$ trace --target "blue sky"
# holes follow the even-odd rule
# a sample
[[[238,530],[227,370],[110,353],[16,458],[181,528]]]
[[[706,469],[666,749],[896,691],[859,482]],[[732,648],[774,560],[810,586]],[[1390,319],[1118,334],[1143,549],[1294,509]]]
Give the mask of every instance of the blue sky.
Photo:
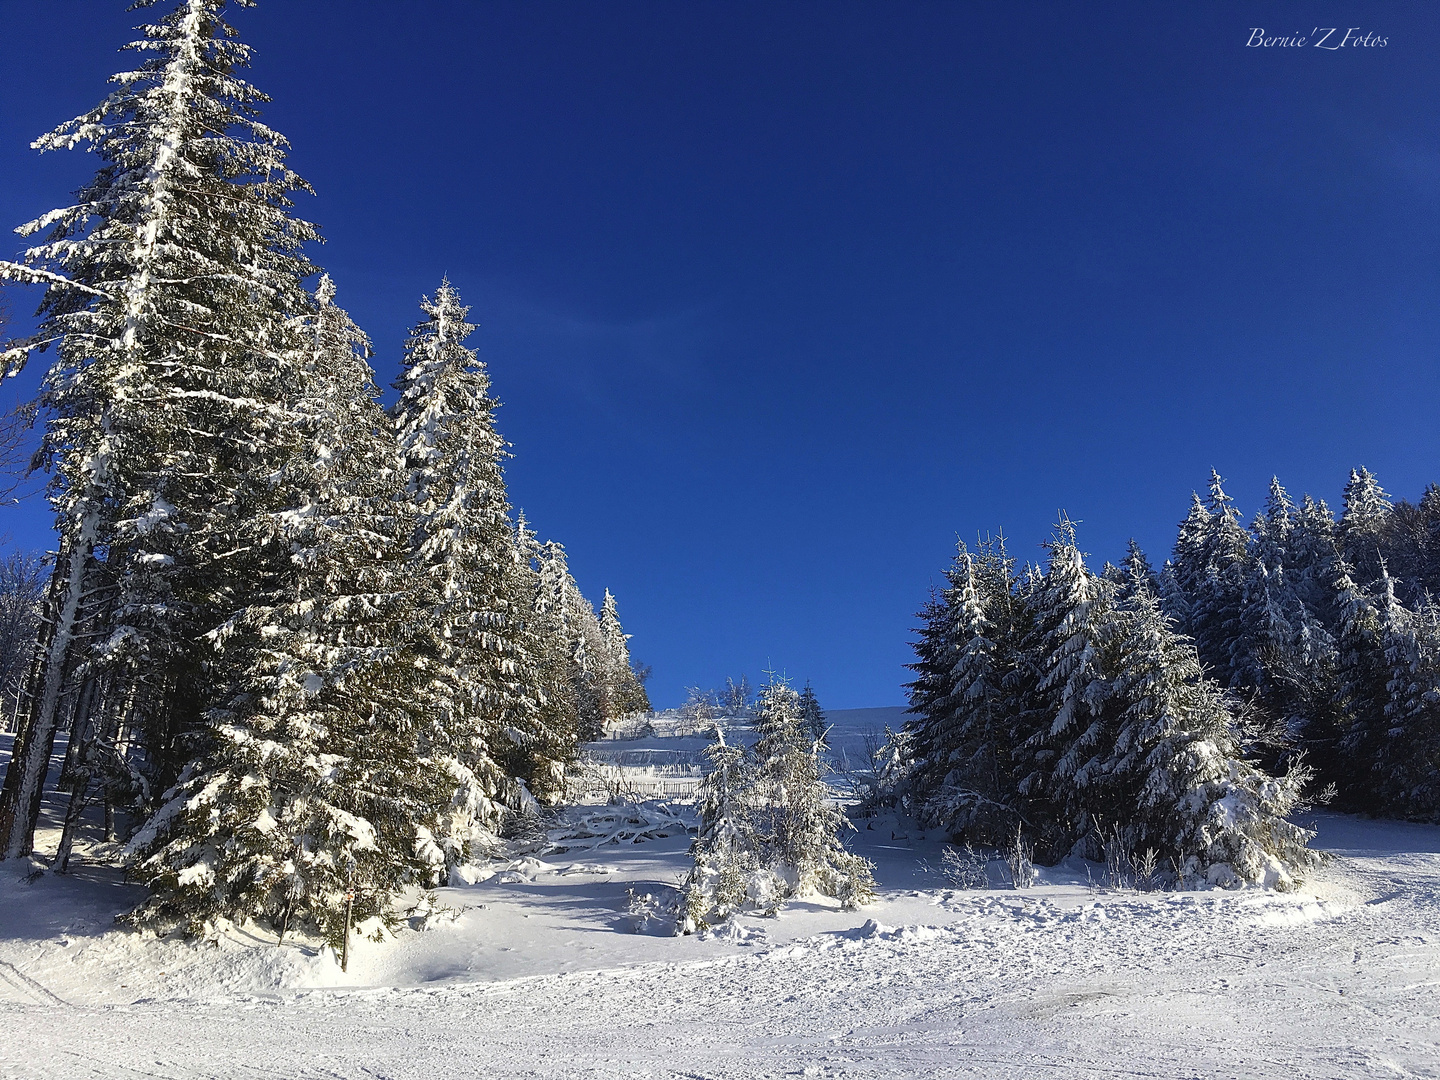
[[[658,705],[678,703],[685,687],[775,668],[814,685],[829,708],[900,704],[913,615],[961,538],[1003,528],[1020,558],[1036,558],[1058,510],[1069,512],[1097,565],[1134,537],[1159,561],[1195,488],[1217,467],[1248,515],[1271,477],[1336,503],[1348,469],[1364,463],[1394,495],[1413,498],[1438,479],[1440,171],[1440,10],[1429,4],[623,3],[264,1],[232,18],[257,53],[251,79],[275,98],[265,118],[294,142],[293,165],[319,192],[300,207],[327,235],[318,257],[375,343],[381,382],[392,380],[418,299],[447,273],[471,307],[514,450],[510,492],[544,537],[562,540],[584,591],[613,590]],[[0,4],[0,223],[14,226],[60,203],[95,167],[83,154],[35,156],[28,141],[99,100],[136,16],[112,0]],[[1255,26],[1284,36],[1333,25],[1387,38],[1383,48],[1246,47]],[[44,506],[0,510],[11,544],[45,544]],[[12,291],[10,305],[22,328],[35,298]]]

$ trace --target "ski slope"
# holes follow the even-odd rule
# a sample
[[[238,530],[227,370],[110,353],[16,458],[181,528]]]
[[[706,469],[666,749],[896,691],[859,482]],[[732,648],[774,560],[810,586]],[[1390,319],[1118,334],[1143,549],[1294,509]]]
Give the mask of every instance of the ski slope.
[[[1315,815],[1316,845],[1335,855],[1297,894],[1253,890],[1155,894],[1096,887],[1104,869],[1076,860],[1042,870],[1033,889],[954,890],[937,870],[943,845],[901,818],[861,822],[853,846],[876,862],[879,901],[857,912],[816,901],[792,903],[776,918],[743,918],[721,935],[673,938],[662,909],[688,867],[684,805],[574,806],[549,837],[418,904],[396,934],[354,941],[348,971],[314,941],[277,942],[266,929],[231,929],[205,944],[161,939],[115,927],[114,918],[141,895],[111,868],[81,858],[73,875],[22,881],[20,865],[0,863],[0,1077],[34,1080],[127,1077],[184,1078],[705,1077],[1440,1077],[1440,828]],[[833,744],[861,746],[866,731],[899,718],[836,714]],[[614,748],[647,769],[655,751],[687,751],[688,742],[653,738]],[[54,845],[53,813],[39,842]]]
[[[774,919],[742,919],[734,933],[705,940],[653,935],[628,909],[627,888],[658,893],[684,870],[684,837],[517,862],[474,885],[440,891],[450,909],[386,943],[360,942],[344,975],[327,951],[234,930],[208,946],[159,941],[110,927],[110,917],[135,895],[101,871],[22,884],[8,868],[0,885],[0,1075],[7,1077],[605,1077],[923,1076],[1389,1077],[1440,1076],[1440,828],[1318,817],[1319,844],[1338,855],[1303,892],[1093,893],[1079,864],[1049,870],[1033,889],[954,892],[919,860],[937,861],[935,840],[883,827],[860,832],[856,845],[877,860],[883,897],[861,912],[799,902]]]

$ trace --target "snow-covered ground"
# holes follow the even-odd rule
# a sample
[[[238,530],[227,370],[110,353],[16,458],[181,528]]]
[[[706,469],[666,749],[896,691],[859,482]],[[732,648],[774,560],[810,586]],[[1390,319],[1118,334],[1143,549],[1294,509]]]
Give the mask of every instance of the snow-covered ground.
[[[1440,1076],[1440,829],[1319,814],[1317,845],[1337,855],[1301,892],[1140,893],[1091,887],[1101,868],[1075,863],[1043,871],[1033,889],[956,892],[939,873],[941,843],[894,819],[861,824],[854,846],[878,863],[879,902],[855,912],[816,902],[792,903],[776,919],[744,918],[729,935],[675,938],[630,893],[664,900],[685,870],[687,837],[652,806],[649,826],[592,819],[592,837],[493,866],[483,881],[438,892],[441,911],[421,912],[392,940],[356,943],[347,973],[313,944],[236,931],[206,945],[164,941],[114,928],[111,919],[138,895],[107,870],[82,865],[74,876],[23,883],[12,864],[0,864],[0,1074],[9,1077],[665,1077],[1381,1077]],[[616,825],[643,841],[603,844]],[[617,811],[590,806],[569,815],[612,815]]]

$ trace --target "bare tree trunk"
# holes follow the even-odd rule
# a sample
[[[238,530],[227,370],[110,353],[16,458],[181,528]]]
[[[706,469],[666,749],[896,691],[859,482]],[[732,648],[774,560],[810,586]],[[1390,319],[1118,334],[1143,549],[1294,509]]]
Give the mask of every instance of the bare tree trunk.
[[[353,907],[354,894],[353,884],[347,887],[345,916],[341,963],[342,972],[347,971],[350,933]]]
[[[88,760],[78,766],[72,779],[72,784],[61,836],[56,855],[52,863],[53,872],[62,874],[67,872],[68,864],[73,848],[75,835],[88,800],[88,796],[91,785],[91,773]]]
[[[32,852],[45,780],[53,750],[62,695],[72,659],[72,648],[93,545],[88,538],[67,543],[68,551],[55,577],[47,636],[40,649],[27,692],[28,700],[23,734],[17,734],[15,750],[0,795],[0,859],[24,857]]]
[[[95,745],[99,734],[96,724],[96,703],[102,696],[100,679],[91,678],[86,681],[77,697],[76,707],[71,722],[70,746],[67,754],[70,794],[61,835],[52,869],[57,873],[67,872],[76,833],[87,805],[94,772]]]

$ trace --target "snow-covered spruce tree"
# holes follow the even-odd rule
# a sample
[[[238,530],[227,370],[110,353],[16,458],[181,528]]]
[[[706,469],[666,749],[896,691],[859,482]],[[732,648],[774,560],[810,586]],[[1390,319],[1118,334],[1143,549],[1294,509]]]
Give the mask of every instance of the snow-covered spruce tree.
[[[921,625],[916,629],[917,639],[910,643],[917,659],[906,667],[916,675],[906,686],[911,717],[905,723],[912,760],[912,775],[917,778],[943,768],[945,751],[936,752],[945,742],[944,732],[950,722],[949,704],[952,698],[954,662],[957,655],[958,593],[966,553],[962,542],[955,559],[945,573],[946,587],[939,589],[932,586],[925,604],[917,614]]]
[[[151,897],[130,916],[136,924],[201,933],[222,920],[267,919],[278,931],[306,926],[337,945],[345,930],[346,894],[353,891],[355,919],[385,914],[400,887],[435,884],[449,864],[463,859],[477,823],[494,821],[485,788],[456,758],[456,749],[426,710],[424,687],[435,671],[408,646],[417,615],[401,574],[396,472],[389,420],[377,406],[364,337],[333,302],[333,287],[322,279],[304,390],[294,404],[307,451],[293,460],[281,482],[305,495],[296,505],[269,518],[275,537],[290,552],[289,564],[255,585],[252,602],[209,636],[231,672],[228,698],[210,711],[206,744],[156,816],[131,842],[132,873],[151,887]]]
[[[1208,504],[1202,506],[1197,496],[1184,523],[1172,557],[1176,579],[1185,599],[1183,631],[1193,638],[1202,663],[1224,686],[1240,686],[1238,674],[1232,666],[1235,644],[1241,635],[1241,612],[1248,569],[1249,538],[1231,498],[1224,491],[1222,478],[1212,469]]]
[[[1160,581],[1144,552],[1133,537],[1127,544],[1127,555],[1120,565],[1112,568],[1112,572],[1105,575],[1116,586],[1116,602],[1123,603],[1139,589],[1146,589],[1158,597],[1160,588]]]
[[[1382,643],[1391,675],[1385,712],[1387,727],[1383,735],[1375,739],[1374,781],[1387,815],[1431,822],[1440,817],[1440,610],[1428,595],[1417,613],[1409,611],[1395,600],[1394,581],[1385,573],[1378,601],[1381,615]]]
[[[1418,613],[1407,609],[1396,596],[1396,583],[1381,562],[1381,575],[1373,590],[1362,590],[1343,572],[1338,586],[1345,606],[1340,638],[1339,703],[1346,721],[1337,770],[1343,804],[1366,812],[1431,821],[1440,813],[1440,640],[1434,603],[1426,599]]]
[[[1185,881],[1201,879],[1220,884],[1251,882],[1274,887],[1290,887],[1298,874],[1313,866],[1316,858],[1305,846],[1312,834],[1285,820],[1297,806],[1310,770],[1298,766],[1276,780],[1243,758],[1235,736],[1236,722],[1218,685],[1203,677],[1193,644],[1174,632],[1151,591],[1143,586],[1131,595],[1123,609],[1111,612],[1115,670],[1106,692],[1115,727],[1092,771],[1104,782],[1086,784],[1083,795],[1102,827],[1116,827],[1126,848],[1139,854],[1150,848]]]
[[[814,740],[823,740],[828,730],[827,719],[811,684],[808,679],[800,693],[799,704],[802,722]]]
[[[650,702],[632,664],[627,643],[629,636],[622,630],[615,599],[607,587],[598,619],[601,637],[606,648],[601,678],[601,709],[607,722],[632,714],[650,711]]]
[[[1336,592],[1342,558],[1339,547],[1338,526],[1331,511],[1323,500],[1316,500],[1307,494],[1302,499],[1295,512],[1286,550],[1287,577],[1300,599],[1330,633],[1334,634],[1340,622],[1340,601]]]
[[[789,897],[818,894],[836,899],[847,907],[867,902],[875,892],[871,864],[844,848],[839,834],[853,827],[833,802],[822,772],[823,741],[812,739],[801,717],[798,694],[783,680],[772,677],[757,699],[754,722],[759,739],[748,751],[726,746],[720,728],[716,729],[717,742],[708,752],[713,766],[702,787],[702,828],[692,849],[696,864],[684,884],[684,907],[677,929],[686,932],[717,924],[739,910],[773,911]]]
[[[1336,588],[1342,618],[1338,634],[1337,679],[1337,707],[1343,724],[1331,779],[1338,785],[1341,804],[1353,810],[1383,814],[1383,800],[1374,785],[1373,767],[1378,756],[1380,743],[1390,728],[1385,712],[1389,703],[1391,674],[1385,651],[1386,623],[1393,620],[1396,614],[1353,580],[1349,565],[1341,561]],[[1393,592],[1382,599],[1393,600]]]
[[[1019,778],[1018,790],[1030,800],[1039,846],[1063,854],[1063,847],[1087,840],[1095,826],[1097,814],[1109,820],[1120,800],[1103,763],[1114,738],[1115,710],[1110,684],[1114,652],[1114,586],[1090,572],[1077,545],[1074,525],[1063,515],[1048,546],[1050,559],[1042,584],[1032,598],[1034,613],[1033,662],[1039,674],[1036,691],[1048,724],[1031,736],[1032,770]]]
[[[103,707],[117,710],[155,791],[174,776],[186,758],[217,679],[201,639],[223,613],[245,605],[248,584],[282,553],[263,541],[265,514],[287,502],[270,480],[299,447],[289,402],[297,384],[297,326],[312,304],[301,280],[313,271],[299,249],[316,231],[291,215],[291,193],[309,188],[285,166],[286,141],[257,120],[265,96],[235,76],[249,54],[222,18],[223,0],[182,0],[129,47],[146,55],[138,68],[114,77],[115,90],[103,103],[36,142],[41,151],[87,144],[103,164],[74,202],[21,228],[26,235],[50,231],[19,263],[0,264],[0,277],[47,285],[37,334],[4,356],[13,373],[32,349],[54,346],[57,355],[43,386],[50,419],[43,446],[54,473],[50,494],[61,539],[15,758],[0,800],[0,855],[17,856],[30,850],[45,768],[79,659],[75,630],[102,579],[116,588],[108,634],[86,655],[88,677],[108,684]]]
[[[1027,815],[1017,796],[1017,748],[1031,734],[1021,729],[1026,718],[1025,691],[1030,681],[1022,678],[1022,640],[1028,627],[1028,609],[1014,586],[1013,567],[1001,541],[993,541],[972,554],[962,548],[950,575],[958,584],[948,595],[954,653],[945,696],[931,704],[925,721],[912,728],[916,757],[910,783],[920,798],[919,811],[922,821],[945,828],[951,835],[998,844]]]
[[[577,694],[577,671],[560,601],[562,593],[550,575],[558,568],[546,555],[546,547],[538,543],[522,512],[517,517],[515,540],[516,572],[512,579],[517,592],[514,602],[517,609],[525,612],[525,649],[534,660],[538,689],[540,728],[546,742],[533,744],[535,752],[551,761],[564,761],[579,743],[581,727]],[[559,793],[541,789],[539,797],[548,799]],[[563,569],[563,551],[559,556]]]
[[[540,546],[536,561],[540,577],[540,593],[543,603],[552,616],[551,627],[561,632],[564,649],[569,657],[569,677],[580,741],[590,741],[601,736],[607,718],[602,705],[604,694],[602,678],[607,669],[608,654],[599,620],[591,604],[584,598],[569,570],[563,546],[550,540]]]
[[[524,612],[516,609],[514,540],[501,464],[507,451],[496,429],[488,372],[464,341],[475,328],[465,321],[468,311],[447,279],[421,307],[426,316],[409,334],[402,373],[395,384],[401,395],[393,407],[404,499],[414,526],[409,545],[409,575],[427,615],[417,648],[433,664],[434,678],[425,692],[452,744],[465,747],[460,760],[491,787],[491,800],[518,804],[519,792],[508,790],[501,777],[509,775],[548,789],[564,761],[545,760],[533,751],[549,742],[541,728],[535,660],[524,650]]]
[[[1380,580],[1385,531],[1393,510],[1392,504],[1374,476],[1363,467],[1352,470],[1344,490],[1344,510],[1339,523],[1340,551],[1358,582],[1374,582]]]
[[[832,800],[832,793],[823,778],[823,741],[814,739],[806,728],[799,707],[799,695],[782,679],[773,675],[758,695],[753,724],[759,738],[751,749],[753,790],[751,804],[758,823],[757,831],[765,840],[767,868],[775,874],[782,896],[818,894],[838,899],[847,907],[866,902],[873,894],[872,868],[867,861],[845,849],[838,836],[853,827]]]
[[[1399,500],[1384,523],[1382,552],[1391,573],[1397,580],[1402,601],[1414,610],[1422,607],[1426,593],[1440,594],[1440,485],[1430,483],[1418,503],[1413,504],[1406,500]]]
[[[1277,479],[1272,478],[1266,509],[1251,524],[1252,545],[1240,619],[1240,634],[1232,646],[1231,665],[1237,685],[1253,691],[1257,706],[1275,722],[1276,735],[1285,745],[1319,732],[1326,725],[1334,692],[1334,640],[1317,615],[1308,607],[1297,583],[1303,572],[1296,558],[1295,543],[1298,527],[1298,511]]]
[[[1212,515],[1196,491],[1192,492],[1192,500],[1186,518],[1179,524],[1176,540],[1162,576],[1160,595],[1165,603],[1167,612],[1181,632],[1193,635],[1193,619],[1195,600],[1205,574],[1206,550],[1212,527]]]
[[[676,921],[676,934],[687,934],[719,924],[749,905],[772,911],[782,899],[773,889],[770,876],[760,874],[762,848],[748,803],[753,782],[749,774],[750,762],[744,746],[726,744],[721,726],[715,726],[715,741],[705,752],[711,768],[702,781],[700,791],[700,829],[690,851],[695,862],[682,887],[682,906]]]

